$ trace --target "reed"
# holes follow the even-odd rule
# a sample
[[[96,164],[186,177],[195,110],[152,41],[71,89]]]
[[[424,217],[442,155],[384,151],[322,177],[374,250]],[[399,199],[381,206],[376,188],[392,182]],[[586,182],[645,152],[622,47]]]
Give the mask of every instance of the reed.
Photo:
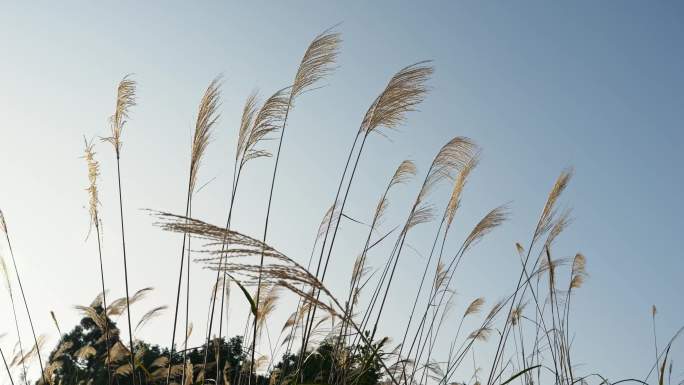
[[[522,270],[511,301],[510,302],[508,314],[510,314],[521,289],[523,290],[522,295],[525,295],[525,290],[529,285],[529,279],[523,282],[523,278],[527,275],[527,267],[531,250],[540,238],[551,230],[556,213],[555,208],[558,199],[567,186],[572,176],[572,170],[565,170],[560,174],[553,187],[542,210],[541,214],[529,245],[527,249],[528,251],[523,262]],[[488,381],[488,385],[492,382],[496,367],[501,364],[501,356],[507,340],[507,331],[510,330],[510,322],[506,322],[504,326],[503,330],[500,336],[495,355],[492,361],[492,368],[489,375]],[[534,270],[537,264],[536,262],[532,268]]]
[[[258,93],[255,91],[248,97],[243,109],[238,135],[233,172],[233,180],[225,229],[230,229],[234,205],[236,201],[237,191],[242,172],[247,163],[252,160],[265,157],[270,157],[271,153],[259,146],[263,141],[268,139],[271,134],[277,131],[282,120],[287,102],[287,89],[282,89],[277,91],[258,108]],[[209,323],[206,340],[208,346],[211,336],[213,325],[218,286],[221,276],[219,267],[216,276],[216,281],[210,302]],[[223,329],[223,313],[221,310],[219,320],[219,335],[217,339],[221,340]],[[219,309],[223,309],[226,291],[221,290],[221,305]],[[227,287],[226,275],[223,274],[222,287]],[[221,377],[218,372],[219,368],[217,364],[217,381],[221,382]],[[205,350],[205,366],[208,352]],[[223,256],[221,256],[219,264],[223,263]],[[220,358],[220,351],[217,355],[217,362]],[[224,248],[228,246],[223,240]]]
[[[431,250],[422,275],[421,279],[412,307],[401,342],[398,357],[401,357],[406,340],[424,284],[426,276],[441,229],[445,227],[438,259],[438,267],[441,262],[444,248],[449,230],[450,229],[457,210],[460,206],[462,193],[467,180],[471,172],[476,166],[478,162],[478,156],[476,151],[473,155],[464,154],[470,157],[459,171],[454,183],[453,189],[448,203],[446,207]],[[451,277],[447,270],[445,275]],[[435,282],[437,279],[437,272],[435,275]],[[440,286],[436,284],[435,289]],[[432,297],[432,290],[429,296]]]
[[[17,342],[19,348],[19,352],[22,356],[24,353],[23,345],[17,316],[15,302],[8,268],[5,261],[3,256],[0,254],[0,272],[2,275],[5,285],[10,301],[15,327]],[[22,371],[23,377],[26,381],[27,374],[27,370],[26,365],[22,362]]]
[[[130,355],[130,362],[132,368],[134,364],[135,349],[133,341],[133,333],[131,321],[129,298],[129,290],[128,267],[126,251],[125,232],[125,224],[123,210],[123,197],[121,179],[121,167],[120,163],[122,144],[121,137],[125,125],[129,117],[129,113],[131,108],[136,105],[136,82],[127,74],[119,83],[117,89],[117,94],[114,113],[110,118],[111,136],[102,140],[109,142],[114,147],[116,159],[118,195],[122,246],[122,255],[124,270],[124,281],[126,297],[126,308],[129,337]],[[133,385],[136,385],[136,377],[132,374]]]
[[[191,150],[186,199],[186,216],[192,216],[192,201],[197,181],[198,172],[205,152],[211,138],[212,131],[220,116],[217,111],[220,104],[220,96],[221,76],[212,80],[205,92],[200,102],[191,146]],[[171,368],[174,349],[182,285],[183,271],[185,265],[186,280],[185,329],[184,335],[183,362],[185,363],[187,355],[187,343],[189,331],[190,283],[190,238],[189,234],[183,234],[176,298],[174,312],[174,317],[166,380],[167,385],[171,382]],[[182,366],[181,383],[185,383],[186,371],[186,365]]]
[[[277,148],[275,154],[275,159],[267,204],[263,235],[264,244],[267,239],[271,207],[280,157],[288,116],[295,103],[296,98],[306,91],[311,90],[314,85],[330,74],[337,58],[340,36],[329,29],[314,38],[306,50],[297,70],[293,81],[288,91],[287,102],[284,107]],[[257,331],[257,316],[259,312],[260,281],[257,286],[255,315],[253,325],[253,334],[251,350],[250,374],[254,368]],[[263,254],[259,263],[263,266]]]
[[[16,261],[9,234],[7,222],[2,210],[0,210],[0,231],[4,233],[7,245],[8,246],[15,274],[15,277],[19,286],[20,291],[26,312],[29,322],[29,324],[32,334],[34,340],[35,346],[39,346],[39,341],[37,337],[26,297],[19,272]],[[39,350],[38,349],[37,354],[41,372],[41,377],[44,370],[42,358]],[[24,360],[21,360],[22,367],[24,367]],[[9,279],[5,279],[9,287]],[[21,348],[20,352],[23,356],[23,349]],[[5,267],[3,271],[8,271]],[[15,315],[15,322],[16,320],[16,313]]]
[[[100,227],[101,223],[99,212],[99,206],[100,204],[98,190],[97,181],[100,174],[99,169],[99,163],[95,158],[94,146],[93,141],[89,142],[84,138],[85,143],[84,158],[86,160],[89,184],[87,189],[89,201],[90,226],[95,228],[97,243],[98,259],[100,272],[101,292],[103,310],[104,314],[107,314],[106,288],[104,274],[104,270],[102,254],[101,231]],[[110,346],[109,323],[105,321],[105,342],[106,354],[109,355]],[[107,359],[108,384],[111,385],[111,367]],[[56,326],[58,325],[53,313],[51,313]]]
[[[315,276],[320,276],[324,281],[336,237],[349,193],[366,141],[371,133],[382,133],[382,129],[395,129],[405,121],[407,113],[414,110],[423,100],[428,90],[426,83],[433,71],[426,60],[403,68],[392,77],[385,88],[375,99],[367,111],[356,134],[347,158],[333,203],[333,212],[338,211],[337,220],[329,223],[324,234],[321,250],[318,260]],[[315,318],[316,309],[314,305],[310,310],[306,320],[302,349],[307,346],[311,327]],[[356,156],[351,170],[348,182],[338,209],[337,207],[340,195],[352,157],[356,150]],[[325,252],[328,238],[332,228],[332,233],[327,254]],[[356,148],[358,140],[361,139],[358,150]],[[303,349],[299,357],[303,356]],[[322,263],[325,255],[325,264]]]
[[[6,358],[1,348],[0,349],[0,358],[2,359],[4,367],[5,367],[11,385],[14,385],[14,381],[10,369],[6,360]]]

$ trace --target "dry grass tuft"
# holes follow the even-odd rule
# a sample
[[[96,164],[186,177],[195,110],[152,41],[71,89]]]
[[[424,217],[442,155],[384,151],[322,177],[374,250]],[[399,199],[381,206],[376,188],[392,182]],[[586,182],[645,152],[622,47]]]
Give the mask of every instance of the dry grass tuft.
[[[587,276],[586,267],[586,259],[584,255],[580,253],[577,253],[573,260],[571,274],[570,289],[580,288]],[[653,315],[655,315],[655,304],[653,307]]]
[[[464,317],[465,317],[479,313],[481,309],[485,302],[485,300],[483,297],[479,297],[471,302],[464,313]]]
[[[469,176],[472,171],[477,165],[479,161],[479,156],[475,153],[464,165],[458,174],[446,209],[446,229],[449,229],[455,216],[456,212],[460,206],[462,192]]]
[[[422,61],[403,68],[393,76],[383,91],[374,101],[366,113],[361,126],[361,130],[366,135],[377,131],[381,128],[396,129],[405,119],[406,113],[414,110],[417,105],[423,101],[428,89],[425,83],[429,80],[433,72],[433,68],[428,65],[429,61]]]
[[[211,81],[201,100],[199,107],[192,144],[190,168],[190,190],[193,191],[196,183],[197,173],[203,156],[211,137],[211,130],[221,116],[217,111],[220,104],[220,97],[221,78],[220,76]]]
[[[480,221],[471,232],[464,243],[463,250],[467,250],[483,237],[497,227],[504,223],[509,218],[509,211],[507,206],[503,205],[496,208],[491,211],[484,217]]]
[[[91,220],[91,226],[97,224],[99,220],[98,217],[98,212],[99,200],[97,184],[97,180],[99,176],[99,163],[95,158],[94,145],[92,141],[87,141],[84,137],[85,145],[84,156],[82,157],[86,160],[88,173],[89,185],[86,190],[88,192],[89,200],[89,212]]]
[[[143,315],[137,324],[134,330],[135,331],[142,327],[151,320],[161,315],[168,307],[164,305],[165,306],[161,306],[155,307]]]
[[[551,229],[554,216],[556,203],[568,184],[573,174],[573,169],[566,169],[558,177],[547,199],[535,231],[533,239],[537,239]]]
[[[291,99],[295,98],[331,73],[339,52],[338,48],[341,41],[341,37],[339,33],[332,32],[332,30],[327,30],[314,38],[307,49],[300,63],[292,85],[291,94]]]
[[[110,117],[111,137],[105,138],[103,140],[110,142],[114,147],[118,158],[120,152],[122,143],[121,140],[121,136],[125,123],[129,116],[129,109],[136,105],[136,89],[137,83],[132,79],[130,73],[122,79],[118,85],[116,102],[114,114]]]

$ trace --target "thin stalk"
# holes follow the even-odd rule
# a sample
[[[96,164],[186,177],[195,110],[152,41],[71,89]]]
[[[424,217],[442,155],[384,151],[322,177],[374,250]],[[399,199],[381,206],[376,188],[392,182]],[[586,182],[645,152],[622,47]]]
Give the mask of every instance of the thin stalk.
[[[432,291],[420,324],[412,343],[408,354],[410,355],[412,351],[417,337],[418,341],[418,345],[415,357],[415,362],[419,362],[422,357],[423,353],[428,342],[433,334],[434,324],[439,310],[442,306],[447,292],[446,287],[447,289],[455,272],[451,270],[451,267],[455,261],[460,260],[463,252],[463,248],[462,246],[447,268],[447,271],[451,271],[444,290],[441,291],[433,290]],[[425,323],[427,319],[431,304],[433,304],[436,297],[440,293],[442,294],[438,303],[433,311],[429,327],[425,336],[425,340],[422,339]],[[438,329],[434,334],[434,338],[437,339]],[[428,355],[428,360],[425,362],[429,362],[429,352]],[[413,373],[411,379],[413,381]],[[455,270],[455,265],[453,270]]]
[[[373,340],[384,308],[391,284],[396,270],[401,252],[406,238],[406,234],[405,232],[398,249],[396,258],[394,260],[394,264],[391,271],[379,309],[376,318],[371,335],[370,341]]]
[[[190,258],[191,250],[191,237],[188,233],[187,240],[187,245],[186,272],[186,303],[184,343],[183,360],[184,365],[183,366],[182,379],[181,383],[185,385],[185,379],[188,374],[186,371],[187,350],[189,323],[190,290],[190,278],[191,256]],[[192,213],[192,197],[190,198],[189,215],[191,217]],[[191,378],[191,383],[193,374],[191,371],[189,375]]]
[[[393,249],[390,253],[382,275],[375,289],[370,303],[367,308],[362,321],[362,329],[365,329],[375,307],[378,296],[379,296],[392,263],[394,260],[394,265],[391,273],[393,276],[394,270],[398,262],[399,255],[409,228],[409,224],[418,206],[421,202],[421,196],[426,185],[431,176],[432,170],[435,165],[434,160],[427,173],[418,196],[413,204],[406,221],[396,241]],[[388,286],[385,292],[383,300],[386,298],[390,283],[388,281]],[[376,328],[379,318],[379,314],[376,320]],[[375,331],[374,329],[372,337],[374,337]]]
[[[521,305],[528,286],[532,295],[536,310],[535,317],[538,321],[534,323],[537,325],[537,332],[541,328],[544,332],[543,334],[547,341],[554,365],[557,374],[557,361],[556,352],[551,347],[553,346],[549,335],[549,330],[546,325],[546,321],[543,315],[544,313],[544,308],[539,308],[539,300],[534,288],[531,285],[531,278],[526,268],[526,266],[523,262],[522,273],[526,279],[522,295],[518,301],[518,306]],[[532,271],[535,270],[539,260],[539,257],[532,267]],[[537,333],[537,337],[539,340],[539,333]],[[531,243],[530,248],[534,245]],[[555,327],[553,329],[555,334]]]
[[[415,299],[410,317],[406,327],[405,333],[400,346],[400,350],[398,355],[400,360],[404,345],[407,337],[414,312],[423,286],[426,274],[442,229],[447,218],[446,211],[436,233],[432,248],[426,265],[418,292]],[[448,227],[444,233],[442,240],[437,263],[438,267],[442,259],[445,244],[448,233]],[[428,309],[434,295],[437,295],[437,289],[434,285],[431,288],[428,298]],[[415,342],[415,337],[408,353],[410,355]],[[425,314],[419,326],[420,329],[424,324],[425,318]],[[450,278],[447,282],[444,290],[446,291],[450,282]],[[439,305],[432,317],[436,317],[436,312],[441,305],[441,300]],[[433,282],[436,282],[437,274],[436,272]],[[438,332],[435,334],[435,338]]]
[[[332,215],[334,215],[342,188],[344,180],[350,164],[356,145],[361,134],[361,130],[358,130],[356,134],[352,145],[349,151],[348,157],[345,164],[342,175],[340,179],[332,208]],[[298,362],[297,371],[301,368],[303,358],[309,337],[309,322],[312,317],[311,316],[312,311],[308,310],[305,325],[302,336],[302,344]],[[317,277],[320,271],[323,254],[326,246],[327,239],[333,220],[331,219],[328,223],[324,234],[323,241],[315,275]],[[311,320],[311,324],[313,324],[313,320]]]
[[[222,369],[219,365],[220,361],[220,356],[222,344],[223,318],[224,312],[224,308],[225,310],[224,304],[226,285],[226,274],[223,274],[221,304],[219,322],[219,337],[218,342],[220,345],[218,346],[216,358],[216,384],[219,385],[224,376],[220,375]]]
[[[263,243],[266,244],[268,229],[273,194],[283,140],[285,133],[286,125],[292,101],[293,95],[291,90],[288,100],[287,107],[285,111],[284,118],[278,143],[272,177],[269,192],[266,215],[263,234]],[[257,328],[259,309],[260,296],[262,273],[264,258],[264,251],[263,248],[260,257],[260,262],[259,273],[257,283],[257,291],[255,301],[256,314],[255,314],[253,326],[253,334],[250,365],[249,382],[251,385],[251,374],[254,368],[255,349],[257,334]]]
[[[406,327],[404,335],[400,344],[400,349],[398,355],[398,362],[401,358],[401,354],[407,337],[414,314],[425,280],[436,245],[438,241],[439,235],[444,224],[446,217],[447,216],[443,216],[443,218],[439,225],[437,234],[436,235],[424,270],[421,279],[418,290],[415,297],[410,315]],[[442,254],[443,249],[446,238],[447,232],[445,232],[440,252],[439,260],[441,260]],[[432,289],[430,295],[432,297]]]
[[[399,385],[399,382],[396,380],[391,371],[386,365],[384,361],[380,357],[377,349],[372,349],[373,346],[371,342],[363,333],[357,324],[350,319],[350,325],[354,328],[356,332],[360,337],[363,343],[371,349],[372,353],[372,358],[376,358],[384,369],[387,374],[394,385]],[[340,311],[344,311],[344,308],[334,296],[321,284],[321,289],[332,302]]]
[[[340,222],[353,180],[356,171],[358,167],[359,161],[368,135],[364,135],[359,147],[359,148],[350,176],[343,199],[340,206],[338,217],[336,221],[335,226],[326,258],[320,281],[323,282],[326,274],[335,239],[338,231]],[[314,320],[317,306],[313,306],[311,312],[310,323],[306,337],[304,347],[308,344],[309,339]],[[350,154],[351,155],[361,132],[360,129],[354,141],[354,145]],[[325,241],[327,237],[327,231],[324,240],[323,247],[321,250],[321,256],[322,258],[325,248]],[[340,183],[340,188],[349,163],[349,159],[343,173],[343,177]],[[316,299],[317,301],[320,295],[320,291],[319,290],[316,295]],[[336,203],[339,195],[339,189],[335,202]],[[319,258],[319,268],[321,261]],[[318,278],[318,268],[316,276]]]
[[[381,280],[378,285],[375,293],[374,294],[375,297],[366,312],[369,320],[375,305],[375,301],[382,288],[387,271],[389,271],[389,266],[393,265],[383,298],[382,303],[379,309],[371,336],[371,342],[374,337],[381,314],[382,310],[384,306],[395,270],[409,229],[409,224],[418,206],[421,202],[420,197],[423,189],[430,177],[434,163],[433,163],[427,173],[417,199],[414,203],[395,245],[391,253]],[[392,260],[395,263],[392,265]]]
[[[281,131],[278,145],[269,194],[263,237],[264,244],[266,243],[272,198],[282,145],[289,114],[295,98],[300,94],[312,88],[314,84],[322,79],[331,71],[331,67],[334,63],[337,55],[337,47],[339,43],[339,37],[329,29],[317,36],[307,49],[301,61],[294,79],[291,85],[285,110],[283,115]],[[258,312],[264,256],[264,249],[262,248],[260,260],[257,288],[255,316],[253,328],[254,332],[252,344],[251,361],[250,365],[253,370],[257,333]]]
[[[363,250],[361,254],[359,263],[360,267],[358,272],[354,275],[350,286],[350,290],[345,305],[346,306],[344,316],[338,338],[338,350],[343,344],[343,337],[345,344],[348,330],[348,319],[350,319],[353,313],[354,306],[354,302],[353,298],[356,296],[356,292],[361,280],[361,272],[365,263],[372,236],[379,219],[379,212],[376,211],[369,229],[368,235],[364,244]],[[389,193],[392,184],[390,183],[385,190],[381,198],[380,202],[385,202]],[[347,367],[342,367],[342,374],[339,376],[341,380],[346,377],[346,373]],[[331,369],[331,376],[333,372]]]
[[[561,195],[567,184],[572,174],[572,170],[566,170],[561,173],[549,195],[541,214],[528,248],[523,264],[523,268],[514,292],[512,298],[507,315],[510,315],[516,303],[517,296],[521,289],[523,290],[521,297],[524,297],[527,287],[530,286],[528,278],[524,287],[522,286],[523,282],[523,278],[527,273],[527,266],[532,249],[541,234],[545,232],[543,225],[551,220],[553,216],[553,208],[557,199]],[[510,322],[506,322],[500,336],[494,358],[488,378],[487,385],[493,384],[493,378],[495,370],[503,353],[506,342]],[[534,271],[539,260],[539,257],[531,270]]]
[[[221,253],[219,257],[219,265],[217,269],[216,280],[212,294],[210,315],[209,316],[209,324],[207,332],[206,347],[204,357],[204,367],[206,367],[208,358],[208,348],[210,341],[215,309],[218,286],[222,269],[224,258],[225,258],[224,253],[226,246],[226,236],[224,234]],[[242,169],[243,164],[241,164],[239,168],[234,167],[234,171],[233,184],[231,190],[231,195],[225,229],[229,230],[230,228],[237,187]],[[223,274],[222,290],[219,325],[219,332],[218,343],[220,343],[222,335],[222,324],[226,279],[225,274]],[[221,379],[219,378],[220,346],[216,358],[216,385],[220,384]],[[238,161],[236,158],[236,166]]]
[[[226,290],[226,275],[224,272],[223,276],[222,285],[221,303],[219,321],[219,344],[222,340],[223,325],[224,305]],[[235,179],[233,191],[232,193],[227,222],[226,229],[229,229],[232,216],[232,212],[235,200],[235,197],[239,180],[239,171],[238,175]],[[217,385],[220,385],[220,381],[222,380],[222,376],[219,376],[220,366],[219,368],[220,358],[220,346],[216,358],[217,372],[216,377],[216,381]],[[212,321],[213,319],[213,313],[214,311],[212,306]],[[221,265],[220,263],[219,268],[220,272]],[[210,324],[210,332],[211,330],[211,322]],[[240,170],[243,168],[240,166]],[[225,245],[225,238],[224,243]],[[215,303],[215,297],[214,300]]]
[[[11,385],[14,385],[14,383],[9,367],[2,349],[0,349],[0,357],[1,357],[5,368],[10,380]]]
[[[529,286],[533,297],[537,311],[539,315],[541,324],[544,325],[545,333],[543,333],[547,340],[554,364],[555,370],[554,374],[557,376],[557,366],[558,364],[555,352],[551,349],[552,345],[545,323],[543,315],[544,310],[539,308],[539,302],[535,293],[531,286],[531,277],[527,271],[526,267],[533,247],[536,239],[534,237],[530,244],[525,259],[521,261],[522,265],[522,271],[516,289],[511,296],[511,304],[507,314],[510,315],[520,293],[518,304],[520,304]],[[489,375],[488,385],[492,383],[492,377],[496,367],[500,364],[499,359],[503,354],[503,349],[508,338],[508,334],[510,331],[510,322],[507,320],[501,332],[499,342],[497,346],[497,353],[495,356],[492,368]],[[541,258],[537,258],[537,260],[533,265],[531,270],[534,272]],[[521,280],[524,276],[525,280]],[[521,288],[523,292],[520,294]]]
[[[303,298],[299,297],[295,313],[296,318],[296,322],[292,325],[286,348],[284,355],[290,354],[294,343],[294,337],[296,333],[296,330],[300,328],[300,323],[302,319],[299,314],[303,305],[305,307],[305,302]],[[315,253],[321,236],[320,232],[325,222],[329,222],[333,220],[333,207],[329,211],[330,215],[329,219],[327,212],[319,227],[315,237],[306,270],[309,271]],[[281,385],[288,372],[280,373],[277,385]],[[302,282],[301,290],[303,292],[306,285]]]
[[[23,357],[24,353],[20,331],[18,321],[13,293],[10,286],[8,287],[8,293],[10,297],[10,300],[12,308],[15,325],[20,355]],[[25,383],[28,385],[27,375],[27,371],[26,366],[24,361],[22,359],[22,370]],[[7,284],[9,285],[9,280]],[[9,275],[8,278],[9,279]]]
[[[180,302],[180,296],[182,285],[182,281],[187,237],[187,233],[184,233],[183,236],[181,257],[178,280],[176,302],[175,304],[174,319],[171,344],[169,350],[169,361],[167,371],[166,385],[169,385],[170,381],[172,363],[173,359],[173,354],[175,346],[175,338],[177,326],[179,304]],[[191,191],[191,185],[188,181],[188,190],[187,194],[185,216],[188,216],[190,207]]]
[[[45,378],[44,369],[41,356],[37,338],[25,294],[16,263],[16,262],[9,236],[9,230],[4,226],[5,233],[6,239],[10,253],[15,273],[25,307],[27,314],[32,334],[36,347],[39,364],[41,371],[41,376],[44,382],[46,381]],[[2,220],[4,221],[4,217]]]
[[[122,245],[124,272],[126,297],[127,317],[129,333],[130,353],[130,360],[132,372],[133,385],[136,385],[134,356],[135,357],[130,309],[128,274],[126,254],[125,232],[124,223],[121,182],[120,163],[120,154],[117,148],[116,156],[118,189],[120,213],[121,225]]]
[[[520,290],[522,284],[523,278],[527,272],[526,267],[528,263],[532,247],[534,246],[534,239],[530,243],[526,256],[523,262],[523,267],[515,290],[513,296],[507,315],[510,315],[515,304],[515,301]],[[503,352],[503,347],[505,344],[504,336],[508,327],[508,322],[504,323],[504,328],[500,336],[491,370],[489,376],[487,384],[491,385],[492,377],[494,374],[494,370],[497,364],[498,358]]]
[[[654,343],[656,362],[656,368],[660,367],[659,366],[659,362],[658,347],[657,342],[656,327],[656,323],[655,319],[656,311],[655,305],[653,305],[652,316],[652,323],[653,329]]]
[[[107,364],[108,380],[108,384],[111,385],[111,364],[109,356],[109,337],[110,339],[109,330],[109,319],[107,313],[107,309],[106,292],[105,285],[103,264],[101,244],[101,237],[100,230],[99,219],[95,213],[95,225],[97,238],[98,252],[100,270],[102,291],[103,304],[103,308],[105,319],[105,332],[106,354]]]
[[[426,321],[431,304],[436,300],[436,296],[440,293],[432,288],[422,319],[415,336],[414,337],[408,354],[410,355],[416,342],[416,338],[418,341],[418,350],[416,351],[415,362],[417,362],[422,358],[422,354],[428,341],[430,335],[432,335],[434,324],[439,310],[444,302],[447,290],[440,291],[442,294],[437,304],[432,316],[425,340],[422,339],[424,326]],[[448,288],[455,274],[455,271],[459,264],[465,252],[465,243],[463,243],[446,268],[449,277],[445,284],[445,288]],[[436,340],[442,323],[440,319],[437,330],[434,335],[434,340]],[[444,241],[442,244],[442,250],[440,250],[440,261],[444,244]],[[461,325],[458,326],[457,337],[460,331]],[[428,352],[428,361],[431,350],[431,347]],[[463,320],[462,318],[461,323],[462,325]],[[446,239],[446,233],[444,240]],[[411,379],[413,379],[413,373]]]

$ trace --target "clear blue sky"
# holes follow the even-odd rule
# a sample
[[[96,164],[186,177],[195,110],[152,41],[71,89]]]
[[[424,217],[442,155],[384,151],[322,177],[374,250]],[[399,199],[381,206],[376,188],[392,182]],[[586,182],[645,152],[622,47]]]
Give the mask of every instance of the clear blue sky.
[[[214,179],[196,198],[195,214],[214,223],[223,223],[240,109],[249,92],[258,86],[265,95],[289,83],[304,49],[314,35],[337,22],[344,41],[338,69],[325,88],[300,98],[290,120],[274,203],[271,243],[288,254],[306,258],[319,218],[330,203],[344,158],[365,109],[396,69],[423,59],[433,59],[436,69],[429,98],[389,140],[373,137],[351,197],[350,216],[366,218],[397,162],[409,156],[423,172],[442,143],[459,134],[473,138],[485,151],[466,193],[457,229],[464,234],[489,208],[511,201],[512,221],[479,244],[463,265],[456,288],[463,302],[483,294],[492,302],[514,288],[518,269],[514,243],[528,240],[553,179],[568,165],[577,172],[562,202],[574,208],[574,222],[557,245],[558,255],[587,254],[590,278],[574,300],[575,353],[585,372],[601,372],[612,378],[643,377],[653,357],[650,306],[658,305],[659,340],[664,340],[683,324],[684,262],[682,232],[684,86],[682,40],[684,36],[684,6],[679,2],[612,1],[540,2],[340,2],[257,2],[249,4],[221,3],[124,2],[102,7],[91,2],[0,4],[0,205],[7,217],[38,328],[55,336],[47,312],[54,309],[65,329],[79,319],[71,305],[88,303],[99,289],[93,242],[83,242],[88,229],[85,165],[81,159],[82,136],[106,135],[117,81],[130,72],[139,82],[139,103],[124,134],[123,174],[129,232],[132,288],[154,285],[157,290],[148,303],[172,304],[179,239],[154,228],[141,207],[182,212],[190,138],[199,97],[213,76],[224,73],[223,117],[201,172],[200,183]],[[112,149],[100,144],[107,278],[114,295],[122,295]],[[249,234],[258,234],[262,225],[270,161],[251,164],[238,199],[235,227]],[[400,288],[389,304],[388,319],[405,317],[405,296],[412,292],[422,263],[419,256],[408,256],[400,266]],[[343,288],[354,256],[362,244],[347,227],[334,264],[333,287]],[[201,282],[194,287],[196,325],[204,325],[210,274],[194,268]],[[139,337],[168,345],[169,315],[156,320]],[[417,186],[411,185],[393,201],[394,219],[402,218]],[[409,239],[418,250],[426,253],[433,228],[427,227]],[[10,318],[1,316],[0,333],[10,329]],[[11,336],[0,341],[3,348],[12,348]],[[683,377],[676,358],[674,376]],[[3,293],[0,314],[7,312]],[[281,318],[292,310],[282,305]]]

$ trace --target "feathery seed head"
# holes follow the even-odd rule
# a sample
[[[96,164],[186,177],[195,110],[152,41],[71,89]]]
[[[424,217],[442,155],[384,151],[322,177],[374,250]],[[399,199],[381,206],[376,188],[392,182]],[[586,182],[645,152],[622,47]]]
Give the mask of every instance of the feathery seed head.
[[[129,109],[136,105],[136,89],[137,83],[132,79],[130,74],[124,77],[120,82],[117,88],[117,95],[114,115],[110,116],[110,123],[112,136],[103,140],[110,142],[114,146],[117,156],[120,154],[121,146],[121,136],[123,128],[129,116]]]
[[[573,260],[571,272],[571,276],[570,289],[580,288],[581,286],[588,275],[586,271],[586,259],[584,255],[580,253],[577,253]]]
[[[433,72],[433,68],[428,65],[429,61],[422,61],[403,68],[393,76],[383,91],[374,101],[366,113],[360,128],[361,132],[367,135],[382,128],[394,129],[400,125],[405,119],[406,113],[414,110],[417,105],[423,101],[428,91],[426,84]]]
[[[455,216],[456,212],[460,206],[460,202],[463,189],[471,172],[477,166],[479,157],[476,153],[467,161],[458,174],[456,178],[446,211],[447,224],[446,225],[447,230],[449,229]]]
[[[220,104],[221,92],[220,94],[221,80],[221,76],[218,76],[210,83],[203,96],[200,103],[193,137],[191,153],[190,181],[191,191],[194,191],[194,187],[196,183],[197,175],[201,160],[207,147],[211,137],[211,130],[218,120],[220,116],[217,111]]]
[[[471,302],[469,306],[467,308],[464,314],[464,318],[470,315],[480,313],[481,309],[485,302],[485,300],[483,297],[479,297]]]
[[[97,180],[100,174],[99,169],[99,163],[95,158],[94,144],[93,141],[87,141],[84,137],[85,145],[84,156],[82,157],[86,160],[89,184],[90,185],[86,188],[89,198],[89,206],[90,222],[91,226],[99,226],[99,218],[98,207],[100,202],[98,193]]]
[[[504,223],[509,218],[509,211],[507,206],[503,205],[496,208],[489,212],[475,227],[467,237],[463,247],[464,252],[470,248],[474,244],[494,229]]]
[[[333,32],[329,29],[315,37],[308,47],[300,63],[292,85],[292,89],[291,98],[293,99],[312,87],[316,83],[324,78],[332,72],[339,52],[339,45],[341,41],[340,34]]]
[[[533,239],[537,239],[551,228],[555,211],[555,207],[558,199],[567,186],[573,174],[573,169],[569,168],[563,171],[562,171],[555,183],[547,199],[535,231]]]

